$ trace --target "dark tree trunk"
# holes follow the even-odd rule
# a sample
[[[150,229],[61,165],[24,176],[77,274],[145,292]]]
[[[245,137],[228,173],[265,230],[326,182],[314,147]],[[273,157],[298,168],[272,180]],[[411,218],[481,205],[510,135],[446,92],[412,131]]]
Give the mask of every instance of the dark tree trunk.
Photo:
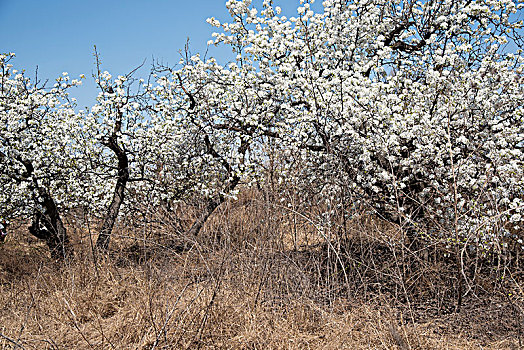
[[[30,233],[40,239],[45,240],[50,250],[52,257],[57,260],[62,260],[67,259],[73,256],[73,248],[70,243],[68,235],[60,216],[58,209],[54,200],[47,190],[39,185],[37,179],[33,178],[34,168],[31,161],[25,159],[17,158],[23,165],[26,171],[21,174],[21,178],[28,180],[32,183],[32,188],[38,192],[39,198],[35,198],[35,203],[43,207],[43,211],[37,211],[32,224],[29,228]]]
[[[107,145],[116,155],[118,159],[118,178],[115,187],[113,197],[103,222],[99,236],[96,243],[97,248],[104,250],[107,250],[109,246],[111,234],[122,203],[124,199],[126,186],[129,180],[129,160],[126,152],[118,145],[115,133],[108,141]]]
[[[187,233],[190,236],[196,237],[199,233],[205,223],[218,206],[224,201],[223,196],[221,196],[218,198],[210,199],[206,206],[204,210],[190,228]]]
[[[220,194],[215,197],[209,199],[204,210],[188,231],[187,234],[190,236],[196,237],[199,233],[205,223],[215,210],[219,206],[226,200],[223,194]],[[228,174],[232,174],[233,170],[231,166],[214,148],[208,135],[205,135],[204,140],[208,153],[215,158],[219,159]],[[240,181],[240,176],[234,175],[229,183],[227,183],[222,192],[227,194],[234,190]],[[247,142],[242,141],[242,143],[239,149],[239,153],[243,155],[245,154],[249,146]]]
[[[225,201],[225,196],[221,194],[214,198],[210,198],[204,210],[191,227],[187,233],[190,236],[196,237],[199,233],[203,226],[216,209]],[[235,189],[241,179],[237,176],[235,176],[226,187],[224,192],[229,193]]]
[[[73,248],[71,244],[65,228],[53,198],[44,190],[40,189],[40,194],[43,200],[40,204],[44,207],[44,212],[37,212],[31,226],[29,227],[29,231],[36,237],[45,241],[49,248],[53,259],[62,260],[72,257],[73,253]]]

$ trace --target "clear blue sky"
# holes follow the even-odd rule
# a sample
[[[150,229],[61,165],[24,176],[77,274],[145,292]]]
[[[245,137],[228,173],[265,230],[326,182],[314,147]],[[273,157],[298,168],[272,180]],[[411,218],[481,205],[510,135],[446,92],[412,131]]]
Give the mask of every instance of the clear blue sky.
[[[126,74],[147,59],[144,75],[154,59],[173,66],[180,58],[179,53],[189,37],[192,53],[206,52],[207,42],[215,28],[206,23],[206,19],[213,16],[222,21],[230,19],[225,4],[226,0],[0,0],[0,52],[15,52],[17,56],[14,65],[19,69],[25,69],[30,77],[34,76],[35,67],[38,66],[39,76],[42,80],[48,79],[51,81],[66,70],[73,78],[85,73],[87,78],[83,86],[72,91],[72,95],[78,98],[80,108],[93,105],[97,92],[91,75],[94,70],[93,46],[96,45],[102,60],[103,69],[110,71],[113,75]],[[299,0],[275,0],[275,4],[281,6],[288,15],[295,15]],[[222,47],[216,48],[212,46],[208,53],[224,63],[232,57],[228,49]],[[260,8],[261,0],[253,1]],[[315,7],[319,8],[322,1],[318,0]]]
[[[206,23],[206,18],[213,16],[219,19],[225,19],[229,17],[224,0],[65,0],[0,0],[0,52],[15,52],[17,57],[14,62],[16,68],[25,69],[30,77],[34,76],[34,71],[38,64],[39,78],[52,80],[66,70],[73,78],[85,73],[87,78],[83,86],[72,91],[72,95],[77,96],[81,107],[93,104],[97,92],[92,81],[91,75],[94,70],[93,46],[96,45],[102,59],[103,68],[115,74],[125,74],[139,65],[147,58],[146,66],[151,66],[152,57],[171,65],[176,64],[180,58],[179,52],[184,46],[188,37],[193,52],[205,52],[213,28]],[[212,47],[210,53],[220,59],[227,61],[229,56],[228,49]]]
[[[143,72],[144,76],[152,63],[152,58],[172,66],[179,62],[180,52],[189,37],[192,53],[204,53],[215,29],[205,22],[208,17],[215,17],[222,21],[231,19],[225,6],[226,0],[0,0],[0,53],[13,52],[17,54],[13,65],[18,69],[25,69],[28,77],[33,77],[37,65],[39,79],[52,81],[63,72],[68,72],[72,78],[84,73],[87,78],[81,87],[72,90],[71,94],[78,99],[79,108],[93,105],[97,92],[91,76],[95,69],[93,48],[95,44],[102,60],[102,68],[111,72],[114,76],[128,73],[147,59]],[[224,47],[211,46],[207,56],[214,56],[223,64],[232,58],[230,50]],[[295,14],[299,0],[278,0],[274,2],[281,6],[288,14]],[[256,0],[252,2],[259,8],[262,0]]]

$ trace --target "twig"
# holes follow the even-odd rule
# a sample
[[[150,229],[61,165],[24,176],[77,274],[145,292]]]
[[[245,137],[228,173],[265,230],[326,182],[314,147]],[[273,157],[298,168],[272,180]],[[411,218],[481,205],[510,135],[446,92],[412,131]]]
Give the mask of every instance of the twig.
[[[5,339],[14,345],[16,350],[16,348],[25,349],[21,344],[10,338],[6,336],[2,333],[0,333],[0,337],[4,338]]]

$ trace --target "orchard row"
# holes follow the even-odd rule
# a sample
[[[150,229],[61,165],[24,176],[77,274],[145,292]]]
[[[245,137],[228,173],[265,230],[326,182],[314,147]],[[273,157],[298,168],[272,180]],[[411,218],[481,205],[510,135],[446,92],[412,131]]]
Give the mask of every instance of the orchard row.
[[[208,22],[219,30],[209,44],[229,46],[237,59],[225,65],[190,53],[175,67],[155,66],[148,77],[138,78],[133,74],[115,77],[97,65],[96,81],[99,91],[96,104],[85,111],[76,109],[72,88],[82,82],[63,73],[53,86],[39,85],[13,66],[14,54],[0,55],[0,216],[12,219],[32,219],[31,233],[47,242],[55,258],[70,254],[70,247],[63,216],[80,207],[102,221],[97,247],[106,249],[117,218],[145,201],[152,206],[165,206],[197,195],[208,203],[190,230],[195,236],[215,209],[244,185],[264,181],[268,162],[276,162],[276,175],[284,186],[290,181],[322,202],[365,206],[378,216],[418,234],[487,249],[511,236],[521,239],[524,201],[524,81],[522,44],[522,2],[510,0],[432,1],[394,0],[325,1],[321,12],[313,12],[310,2],[302,0],[294,17],[286,17],[278,6],[267,0],[257,10],[249,0],[227,2],[232,21],[223,24],[211,17]]]

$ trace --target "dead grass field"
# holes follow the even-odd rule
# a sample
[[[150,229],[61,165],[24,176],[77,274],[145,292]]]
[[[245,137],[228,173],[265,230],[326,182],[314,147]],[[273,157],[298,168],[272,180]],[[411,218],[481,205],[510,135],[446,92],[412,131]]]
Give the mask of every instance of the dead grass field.
[[[341,243],[328,232],[318,233],[307,219],[241,198],[238,202],[227,204],[213,217],[197,240],[189,240],[172,233],[165,222],[120,226],[115,234],[110,254],[104,257],[93,253],[88,230],[71,225],[69,229],[75,242],[75,259],[65,265],[51,262],[45,246],[19,228],[0,249],[0,349],[499,349],[519,349],[520,316],[518,287],[508,299],[496,293],[469,293],[459,314],[449,311],[449,286],[437,278],[446,267],[442,262],[428,263],[423,271],[397,283],[392,256],[378,256],[383,243],[397,238],[396,233],[369,220],[358,220],[349,224],[352,239],[360,244],[360,253],[352,249],[338,250],[333,247]],[[353,260],[340,257],[337,252],[352,256]],[[368,251],[376,251],[378,255],[366,255]],[[400,290],[403,284],[410,292]],[[341,269],[341,260],[348,265]]]

